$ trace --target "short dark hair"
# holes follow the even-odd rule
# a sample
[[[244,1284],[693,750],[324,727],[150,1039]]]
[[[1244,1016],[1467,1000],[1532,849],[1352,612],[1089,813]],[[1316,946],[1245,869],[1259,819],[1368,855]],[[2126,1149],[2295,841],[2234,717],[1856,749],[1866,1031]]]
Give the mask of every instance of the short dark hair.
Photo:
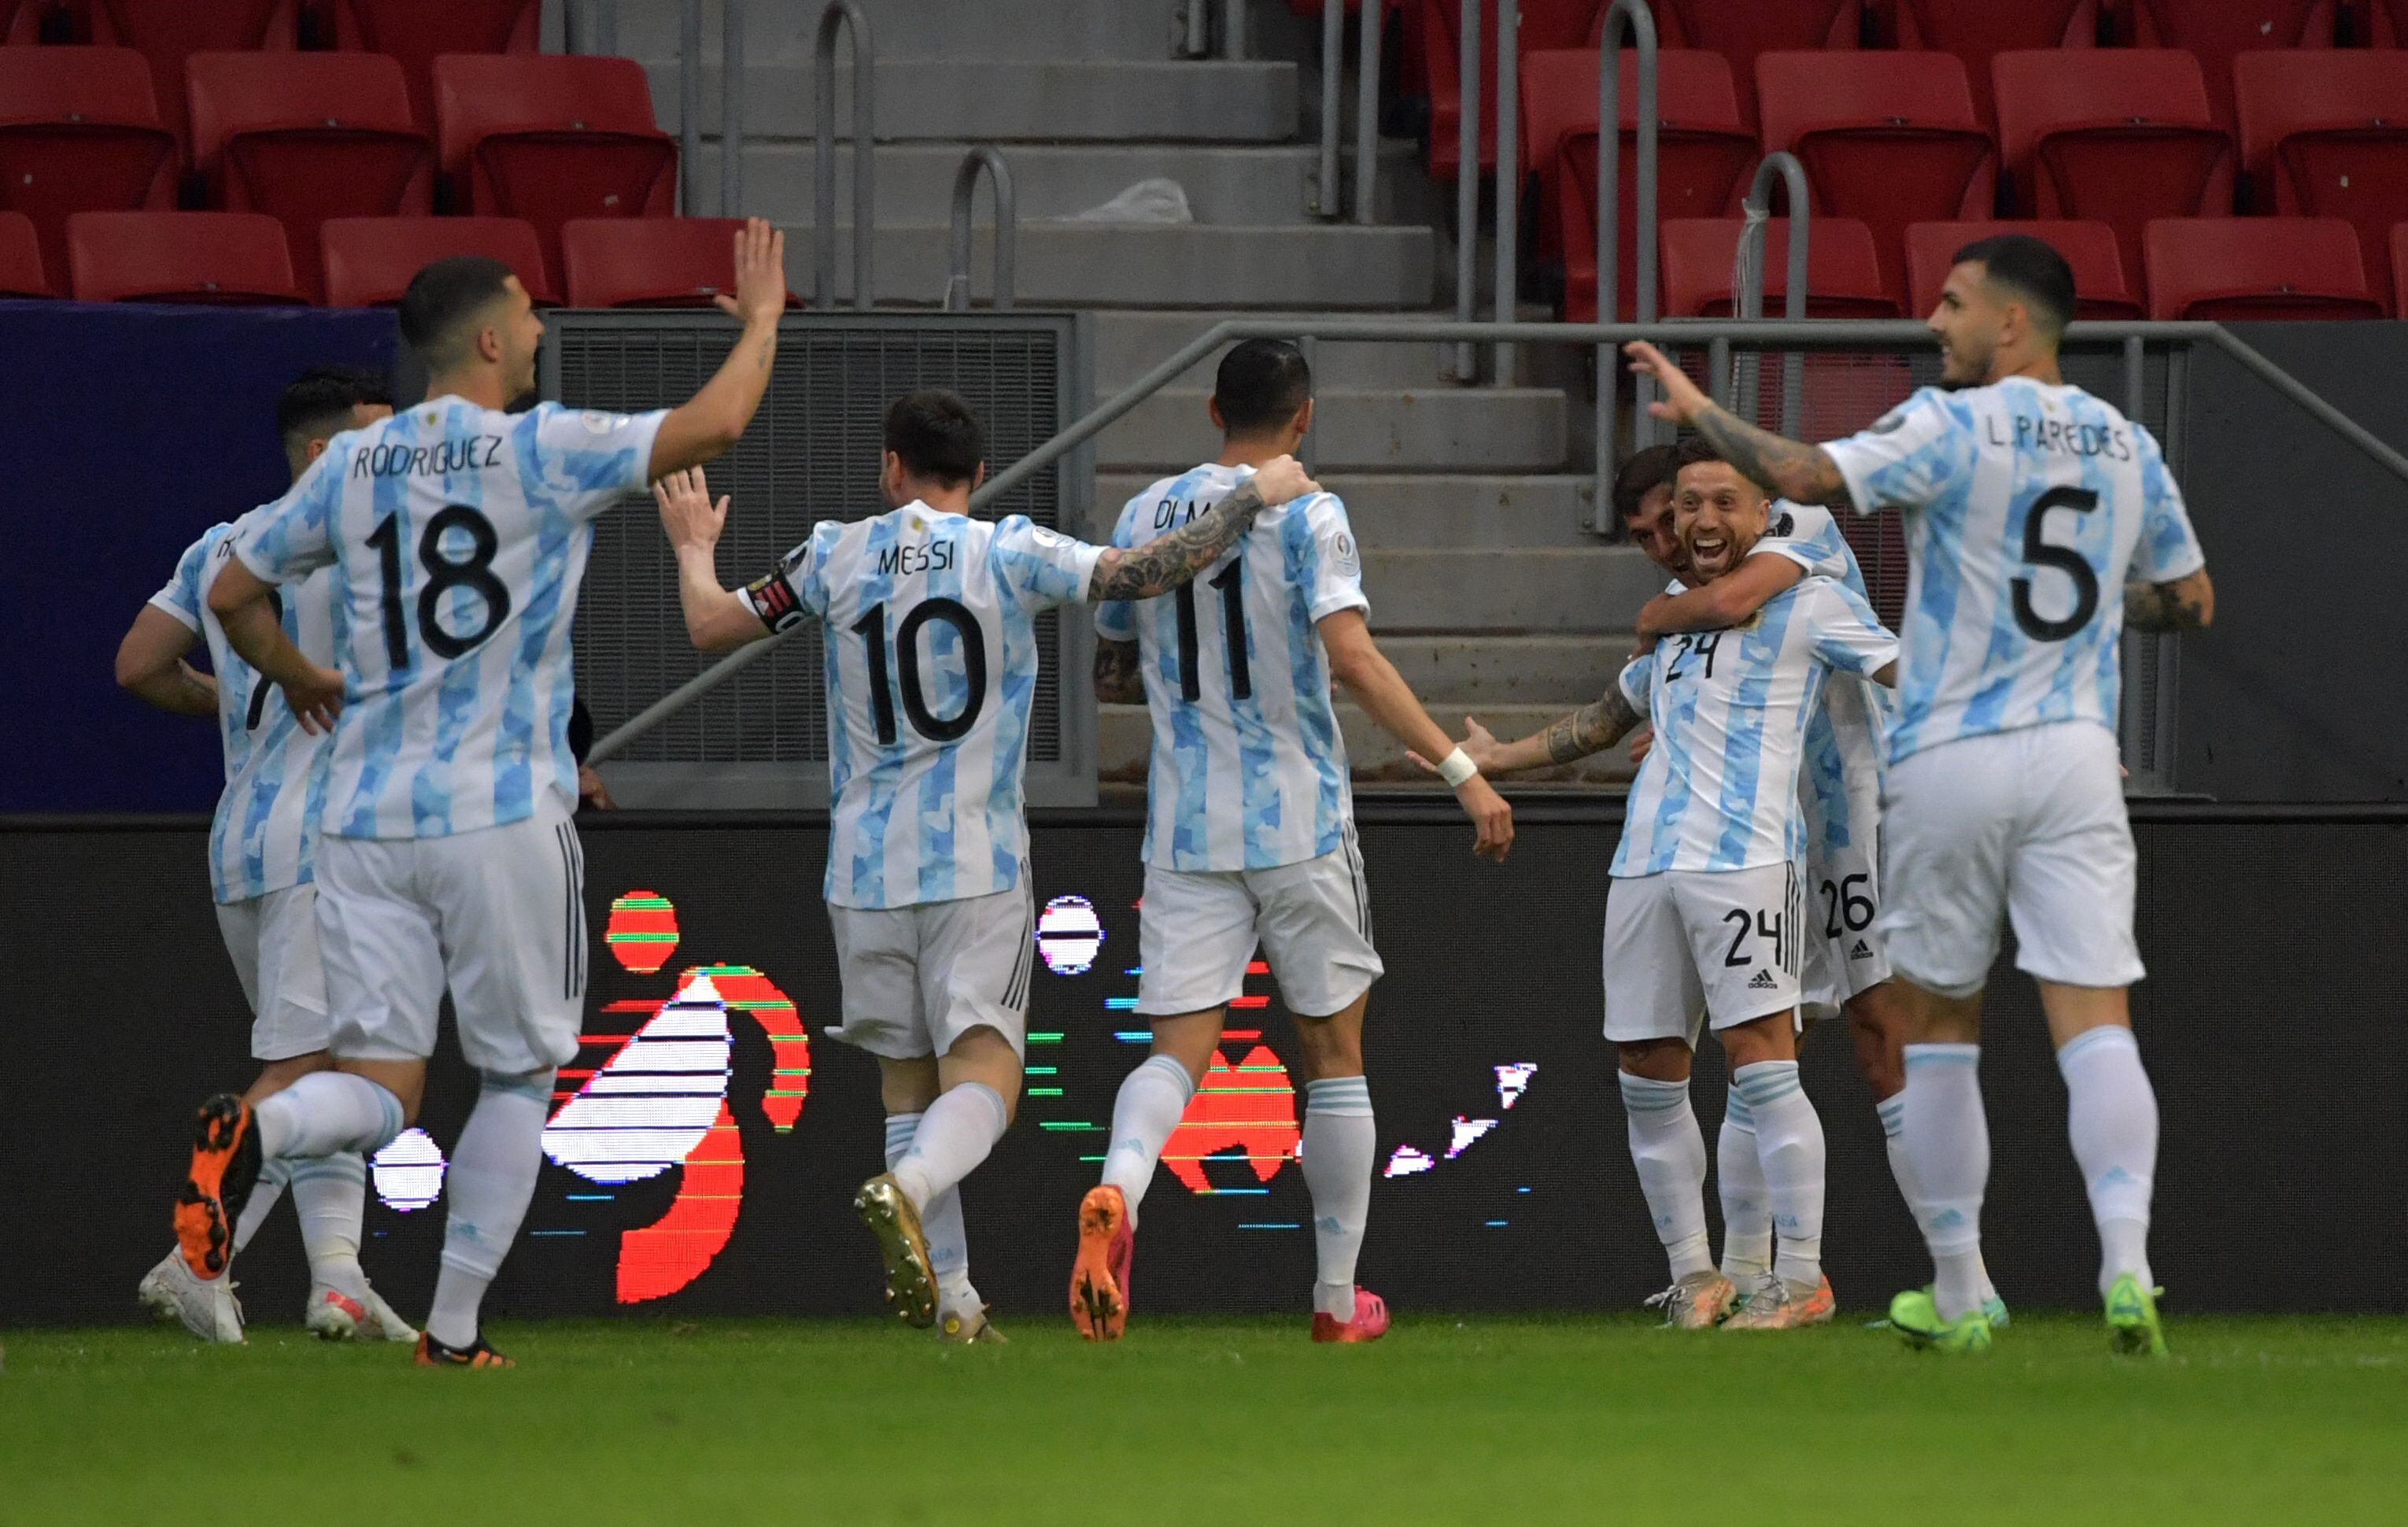
[[[392,393],[384,375],[364,368],[332,365],[310,367],[287,386],[280,396],[277,416],[278,434],[289,451],[309,439],[328,436],[351,426],[351,410],[362,404],[391,406]]]
[[[2043,330],[2052,337],[2060,335],[2074,315],[2076,297],[2075,279],[2068,262],[2053,246],[2028,234],[2005,234],[1978,240],[1956,251],[1952,264],[1983,263],[1986,277],[2009,288],[2024,300]]]
[[[399,327],[405,342],[433,367],[458,361],[466,324],[507,294],[506,284],[515,274],[506,263],[482,255],[458,255],[437,260],[420,269],[407,287],[398,308]]]
[[[1248,436],[1286,425],[1312,396],[1311,369],[1299,347],[1290,341],[1257,338],[1238,343],[1223,357],[1216,373],[1214,397],[1225,431],[1231,436]]]
[[[1771,495],[1752,480],[1702,435],[1692,434],[1680,440],[1674,449],[1675,454],[1670,476],[1676,480],[1680,471],[1691,466],[1711,463],[1732,466],[1738,476],[1760,496],[1770,498]]]
[[[967,400],[948,389],[925,389],[899,396],[887,407],[883,427],[884,449],[898,456],[906,471],[917,478],[936,481],[950,486],[972,481],[984,458],[983,430]]]
[[[1627,458],[1616,473],[1612,485],[1612,505],[1618,521],[1627,525],[1649,492],[1670,485],[1677,473],[1676,448],[1666,443],[1641,448]]]

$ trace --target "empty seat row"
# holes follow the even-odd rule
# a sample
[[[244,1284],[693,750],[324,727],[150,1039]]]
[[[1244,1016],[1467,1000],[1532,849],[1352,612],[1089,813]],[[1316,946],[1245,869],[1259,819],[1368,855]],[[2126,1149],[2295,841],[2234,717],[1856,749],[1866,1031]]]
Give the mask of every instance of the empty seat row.
[[[2153,219],[2230,214],[2241,186],[2255,211],[2345,219],[2358,228],[2370,261],[2379,261],[2389,225],[2408,216],[2408,51],[2249,52],[2234,61],[2241,127],[2237,136],[2216,122],[2198,60],[2181,50],[2005,52],[1993,58],[1997,134],[1980,125],[1959,62],[1947,54],[1766,52],[1754,63],[1762,98],[1760,132],[1745,128],[1733,77],[1718,53],[1684,49],[1659,54],[1659,204],[1667,217],[1734,211],[1758,153],[1785,148],[1802,160],[1819,213],[1861,218],[1875,228],[1891,295],[1903,297],[1905,272],[1893,254],[1907,223],[1994,215],[2102,221],[2114,228],[2128,279],[2139,281],[2143,227]],[[1538,177],[1539,257],[1564,260],[1569,313],[1593,313],[1598,54],[1572,50],[1534,52],[1523,60],[1520,166]],[[1630,311],[1635,191],[1636,65],[1622,54],[1621,310]]]
[[[568,304],[582,308],[707,306],[734,283],[733,239],[742,222],[718,219],[576,220],[561,232],[565,285],[552,281],[534,226],[522,220],[494,217],[393,217],[330,219],[317,232],[326,306],[365,307],[396,304],[415,272],[433,260],[459,254],[484,254],[509,265],[539,305]],[[46,297],[66,294],[90,302],[142,300],[218,303],[301,303],[310,299],[298,281],[283,223],[259,213],[167,212],[81,212],[67,219],[68,281],[48,279],[31,221],[19,214],[0,211],[0,297]]]
[[[666,216],[672,209],[678,146],[655,126],[643,69],[628,59],[464,54],[435,60],[435,133],[417,125],[399,64],[378,53],[202,52],[185,60],[194,171],[200,200],[228,211],[263,211],[284,221],[302,257],[297,273],[305,293],[321,292],[316,228],[329,218],[432,212],[437,208],[523,217],[534,224],[556,275],[558,227],[574,217]],[[53,283],[64,285],[64,219],[79,211],[172,208],[178,201],[177,152],[152,96],[150,72],[141,54],[122,48],[0,48],[0,206],[34,218]]]

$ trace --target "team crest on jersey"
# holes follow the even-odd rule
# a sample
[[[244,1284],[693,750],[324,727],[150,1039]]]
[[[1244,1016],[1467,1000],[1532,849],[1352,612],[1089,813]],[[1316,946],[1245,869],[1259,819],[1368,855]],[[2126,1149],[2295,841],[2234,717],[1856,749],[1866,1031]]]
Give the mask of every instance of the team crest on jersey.
[[[1351,534],[1340,531],[1332,540],[1333,562],[1337,571],[1342,576],[1350,578],[1360,577],[1359,554]]]
[[[1893,432],[1901,426],[1904,421],[1904,407],[1893,410],[1884,415],[1869,427],[1868,434],[1885,434]]]
[[[598,437],[609,434],[617,427],[618,420],[613,414],[596,411],[585,411],[580,414],[580,422],[589,433]]]

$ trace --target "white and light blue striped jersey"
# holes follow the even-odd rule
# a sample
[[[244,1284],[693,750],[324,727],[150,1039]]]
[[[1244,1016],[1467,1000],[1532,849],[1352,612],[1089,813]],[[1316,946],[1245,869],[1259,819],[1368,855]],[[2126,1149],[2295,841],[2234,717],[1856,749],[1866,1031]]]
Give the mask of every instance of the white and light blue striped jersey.
[[[634,416],[568,411],[550,402],[514,415],[446,396],[336,438],[286,497],[246,521],[234,554],[261,579],[283,583],[332,565],[335,644],[347,692],[334,737],[322,830],[341,837],[435,838],[526,819],[546,800],[565,817],[577,802],[576,766],[566,737],[573,700],[572,623],[596,515],[644,485],[662,411]]]
[[[1650,718],[1656,736],[1627,799],[1624,831],[1609,873],[1627,879],[1668,871],[1723,872],[1803,859],[1807,845],[1799,792],[1804,735],[1831,672],[1870,675],[1895,659],[1899,646],[1861,597],[1828,578],[1811,577],[1772,598],[1742,627],[1668,637],[1625,668],[1619,680],[1626,699]]]
[[[774,571],[741,591],[749,608],[775,631],[810,617],[822,622],[831,777],[831,830],[824,896],[832,905],[888,909],[992,894],[1016,887],[1028,851],[1022,792],[1027,739],[1039,664],[1034,620],[1046,610],[1084,600],[1102,548],[1068,538],[1016,515],[991,523],[936,511],[916,502],[861,522],[824,522]]]
[[[1351,817],[1350,771],[1317,623],[1339,611],[1369,609],[1361,586],[1360,557],[1340,499],[1317,492],[1263,511],[1243,539],[1195,582],[1150,600],[1107,604],[1097,611],[1096,631],[1109,641],[1137,640],[1153,729],[1144,857],[1152,864],[1183,872],[1272,869],[1335,852]],[[1114,530],[1112,544],[1128,549],[1183,526],[1212,508],[1254,471],[1212,464],[1158,482],[1127,502]]]
[[[1925,387],[1861,435],[1826,444],[1858,511],[1906,510],[1910,581],[1891,760],[1965,737],[2074,719],[2115,729],[2126,579],[2167,583],[2202,569],[2205,559],[2157,440],[2113,407],[2074,386],[2016,378],[1951,393]]]
[[[232,553],[233,540],[251,517],[213,526],[182,554],[172,580],[149,601],[199,635],[207,646],[216,681],[219,726],[227,779],[214,812],[209,837],[210,879],[213,898],[222,904],[241,901],[311,881],[318,816],[323,806],[329,738],[303,731],[280,690],[236,655],[207,602],[208,587]],[[285,634],[306,656],[323,665],[334,661],[330,575],[321,571],[279,593],[276,602]]]
[[[1812,864],[1828,850],[1848,848],[1877,827],[1890,696],[1887,688],[1854,674],[1833,673],[1804,739],[1805,761],[1800,785]],[[1797,562],[1807,572],[1842,583],[1870,606],[1870,596],[1854,552],[1832,515],[1823,508],[1776,499],[1771,506],[1770,533],[1757,543],[1751,555],[1779,555]]]

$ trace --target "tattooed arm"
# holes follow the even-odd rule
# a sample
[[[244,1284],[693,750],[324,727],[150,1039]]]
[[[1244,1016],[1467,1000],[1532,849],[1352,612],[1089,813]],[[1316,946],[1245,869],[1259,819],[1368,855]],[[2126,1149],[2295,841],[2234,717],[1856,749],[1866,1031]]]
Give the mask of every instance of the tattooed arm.
[[[1154,597],[1184,584],[1210,567],[1242,538],[1264,509],[1320,489],[1292,457],[1282,456],[1267,464],[1209,511],[1178,528],[1133,549],[1107,548],[1096,564],[1087,597],[1091,602],[1125,601]]]
[[[1093,684],[1097,701],[1109,704],[1138,704],[1146,701],[1140,669],[1139,643],[1135,641],[1119,641],[1099,637],[1096,644],[1093,670]]]
[[[1569,764],[1609,748],[1642,721],[1616,683],[1598,700],[1567,714],[1542,731],[1503,744],[1475,721],[1467,721],[1468,734],[1462,748],[1484,775],[1494,776],[1541,767]]]
[[[2204,569],[2165,583],[2128,583],[2126,589],[2126,626],[2132,630],[2164,633],[2203,629],[2213,622],[2214,603],[2214,587]]]
[[[1654,378],[1664,396],[1649,405],[1650,415],[1695,429],[1732,466],[1774,495],[1800,503],[1835,506],[1849,504],[1848,489],[1836,463],[1820,447],[1791,440],[1748,424],[1714,403],[1675,365],[1653,345],[1638,340],[1625,347],[1635,372]]]

